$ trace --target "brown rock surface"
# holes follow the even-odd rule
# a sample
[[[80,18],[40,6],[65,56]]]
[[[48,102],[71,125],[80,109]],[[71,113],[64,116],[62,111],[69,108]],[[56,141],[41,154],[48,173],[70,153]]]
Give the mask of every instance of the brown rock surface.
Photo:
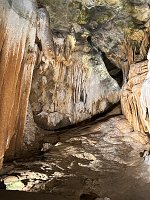
[[[132,127],[126,119],[121,115],[119,116],[110,116],[103,119],[99,118],[99,121],[90,123],[83,126],[79,126],[74,128],[54,133],[55,137],[59,135],[59,141],[57,144],[53,145],[51,149],[40,157],[36,157],[29,159],[24,159],[18,160],[16,166],[1,178],[4,180],[11,178],[12,174],[17,174],[18,179],[26,183],[22,191],[28,191],[33,192],[42,191],[43,196],[45,191],[47,195],[47,199],[51,198],[58,200],[66,199],[69,200],[76,200],[101,198],[105,200],[107,196],[112,200],[125,200],[134,199],[139,200],[141,199],[148,200],[150,196],[149,188],[150,184],[149,170],[150,164],[150,155],[145,158],[139,156],[145,150],[149,150],[150,146],[148,137],[144,134],[134,131]],[[14,183],[7,189],[17,189],[17,185]],[[36,198],[36,200],[41,199],[38,192]]]
[[[36,32],[35,24],[36,20],[35,6],[34,3],[29,0],[25,1],[13,0],[11,5],[6,0],[1,0],[0,3],[0,41],[0,123],[1,121],[0,130],[0,168],[2,163],[5,152],[7,150],[7,155],[10,157],[14,156],[15,152],[20,150],[21,145],[23,136],[23,132],[26,114],[26,110],[29,96],[33,69],[35,64],[36,56],[35,36]]]
[[[147,75],[148,71],[148,62],[146,61],[144,61],[139,63],[133,64],[130,67],[129,75],[128,77],[129,81],[123,86],[122,90],[121,101],[122,109],[123,113],[129,121],[132,126],[133,126],[135,130],[145,132],[147,132],[147,128],[143,113],[141,107],[141,103],[140,99],[141,95],[141,91],[143,83]]]

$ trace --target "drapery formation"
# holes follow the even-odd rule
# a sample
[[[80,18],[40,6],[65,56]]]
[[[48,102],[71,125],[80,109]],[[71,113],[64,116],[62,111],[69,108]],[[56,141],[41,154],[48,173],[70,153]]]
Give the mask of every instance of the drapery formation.
[[[134,130],[139,131],[150,133],[150,70],[150,50],[149,50],[147,58],[148,60],[143,61],[136,63],[130,65],[130,68],[128,78],[128,82],[123,86],[122,90],[121,101],[122,109],[123,113],[129,121],[132,126],[133,126]]]
[[[29,96],[32,77],[33,70],[34,64],[35,66],[36,54],[35,38],[36,32],[36,15],[34,2],[29,0],[14,0],[10,3],[5,0],[0,0],[0,39],[0,103],[0,163],[0,167],[1,167],[5,151],[9,148],[7,155],[10,157],[14,155],[16,151],[20,150],[22,141],[24,125],[25,121],[27,105]]]
[[[146,130],[145,122],[143,118],[143,114],[142,114],[140,98],[141,94],[141,89],[144,81],[146,77],[148,71],[147,66],[147,61],[143,61],[143,62],[132,64],[130,67],[129,76],[128,74],[129,81],[123,87],[121,98],[122,109],[123,113],[132,125],[136,131],[140,131],[145,132]]]
[[[146,131],[145,129],[146,132],[147,130],[149,134],[150,132],[150,49],[149,49],[147,57],[148,61],[148,65],[147,63],[148,68],[148,72],[141,89],[140,103],[141,103],[142,116],[145,126]]]

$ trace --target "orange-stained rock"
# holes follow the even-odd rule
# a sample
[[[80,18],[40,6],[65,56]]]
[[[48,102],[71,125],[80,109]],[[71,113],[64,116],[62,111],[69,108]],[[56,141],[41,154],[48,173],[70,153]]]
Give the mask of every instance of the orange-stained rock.
[[[26,0],[18,1],[20,0],[13,0],[11,4],[5,0],[1,0],[0,5],[0,45],[0,123],[1,121],[0,130],[0,168],[2,165],[2,163],[5,152],[7,149],[7,156],[12,157],[16,152],[21,150],[23,133],[27,107],[28,99],[29,95],[33,69],[35,63],[36,57],[35,34],[36,36],[36,15],[34,1]]]

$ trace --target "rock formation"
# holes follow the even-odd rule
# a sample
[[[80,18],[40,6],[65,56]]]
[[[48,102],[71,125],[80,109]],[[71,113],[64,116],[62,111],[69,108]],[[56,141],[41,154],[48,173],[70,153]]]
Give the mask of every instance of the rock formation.
[[[40,127],[48,130],[61,128],[72,124],[80,122],[104,111],[110,104],[118,102],[119,98],[118,93],[120,89],[118,84],[109,74],[101,56],[100,52],[91,47],[87,40],[82,39],[77,40],[73,33],[67,34],[65,36],[61,35],[52,37],[52,35],[48,26],[49,18],[45,9],[41,8],[38,12],[38,28],[37,32],[38,42],[40,40],[41,52],[39,48],[39,59],[34,71],[30,100],[35,120]]]
[[[132,47],[127,49],[130,49],[128,57],[130,60],[128,68],[129,72],[126,82],[122,87],[121,102],[123,114],[124,114],[136,131],[149,132],[150,128],[149,123],[149,117],[148,104],[149,100],[148,93],[148,85],[149,71],[148,62],[145,57],[148,51],[148,49],[150,42],[150,36],[149,27],[141,39],[143,38],[143,39],[139,44],[139,54],[135,53],[137,49],[134,49],[132,44],[130,40],[130,46],[128,42],[128,46]],[[137,35],[139,38],[138,34]]]
[[[129,81],[128,80],[127,84],[124,85],[121,97],[122,109],[123,113],[132,125],[133,126],[135,130],[140,131],[146,132],[147,130],[143,113],[141,109],[141,100],[140,102],[141,90],[142,86],[147,74],[148,70],[147,65],[147,61],[144,61],[139,63],[133,64],[130,66],[129,77],[128,75]]]
[[[142,86],[141,91],[140,101],[141,105],[142,115],[145,127],[146,127],[146,132],[147,130],[149,134],[150,132],[150,97],[149,93],[150,79],[150,48],[147,56],[148,62],[148,72],[145,80]]]
[[[53,130],[77,123],[90,118],[95,115],[103,112],[111,105],[119,101],[120,97],[120,88],[123,86],[121,94],[122,110],[125,115],[136,130],[145,132],[149,130],[148,112],[149,112],[147,91],[149,74],[148,71],[146,57],[148,51],[150,34],[149,30],[150,20],[149,0],[128,1],[124,0],[85,1],[75,0],[37,0],[0,0],[0,99],[0,119],[1,123],[0,130],[0,168],[4,157],[11,159],[18,155],[23,151],[30,152],[39,147],[39,144],[42,140],[40,130]]]
[[[0,54],[0,120],[1,124],[0,129],[0,168],[2,165],[2,163],[5,152],[8,148],[7,155],[9,157],[13,157],[16,151],[20,150],[23,138],[23,132],[26,114],[28,100],[29,96],[32,77],[33,69],[35,64],[36,58],[36,47],[35,43],[36,27],[36,17],[35,6],[33,1],[28,0],[26,1],[20,0],[9,1],[1,0],[0,3]]]
[[[123,112],[132,125],[133,125],[134,129],[140,131],[150,133],[150,119],[149,115],[150,111],[149,102],[150,102],[149,89],[149,81],[150,73],[149,69],[150,63],[150,49],[147,56],[148,61],[146,61],[131,65],[130,71],[129,74],[129,80],[128,82],[123,89],[122,102],[122,104]]]

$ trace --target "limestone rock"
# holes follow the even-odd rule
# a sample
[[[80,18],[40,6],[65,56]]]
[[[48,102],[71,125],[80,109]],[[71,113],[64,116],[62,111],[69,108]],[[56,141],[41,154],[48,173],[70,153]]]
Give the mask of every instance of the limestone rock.
[[[16,152],[16,156],[19,157],[20,155],[21,154],[26,156],[30,153],[32,152],[33,153],[37,152],[37,151],[40,147],[40,146],[39,142],[40,144],[41,136],[40,131],[38,127],[34,121],[33,116],[33,115],[30,103],[28,103],[27,112],[25,123],[23,135],[23,141],[21,150],[23,151],[19,152]]]
[[[41,150],[42,152],[46,152],[50,150],[51,149],[53,145],[49,143],[44,143],[42,149]]]
[[[73,124],[77,123],[92,117],[94,115],[103,112],[109,105],[119,101],[119,92],[120,88],[117,82],[110,76],[104,63],[101,57],[101,54],[95,50],[83,38],[84,44],[81,44],[82,41],[77,39],[74,34],[69,34],[57,36],[44,31],[40,32],[39,41],[41,41],[42,50],[40,53],[40,59],[34,71],[32,87],[31,92],[30,99],[35,121],[41,128],[49,130],[61,128]],[[47,12],[42,9],[40,11],[38,26],[39,24],[39,30],[46,30],[49,18],[45,17]],[[47,54],[51,51],[51,55]],[[54,40],[50,43],[48,42]]]
[[[27,104],[29,95],[33,69],[35,64],[36,56],[35,36],[36,34],[36,18],[35,5],[34,1],[26,0],[12,0],[10,4],[7,0],[1,0],[0,3],[0,43],[0,123],[1,121],[0,130],[0,167],[6,150],[9,148],[6,154],[13,158],[14,153],[20,150],[21,145],[23,136],[23,132],[25,120]]]
[[[145,117],[145,112],[148,108],[144,91],[148,91],[148,81],[142,86],[142,83],[145,78],[147,73],[146,64],[142,61],[146,59],[146,55],[149,47],[149,41],[150,33],[149,29],[150,23],[149,15],[150,13],[148,0],[132,0],[128,1],[124,0],[68,0],[37,0],[38,5],[35,0],[0,0],[0,98],[0,162],[1,164],[4,156],[11,159],[24,149],[28,152],[29,148],[32,151],[39,146],[38,140],[48,142],[40,138],[39,131],[34,121],[42,128],[48,130],[61,128],[90,118],[94,115],[102,112],[112,104],[118,102],[120,88],[115,79],[121,76],[119,73],[123,70],[124,84],[122,99],[123,111],[136,130],[148,131],[149,123]],[[141,98],[145,99],[141,111],[139,97],[141,93],[140,89],[142,87],[142,92]],[[30,97],[31,107],[26,118],[30,89],[31,93]],[[33,78],[32,90],[31,86],[32,74]],[[138,109],[129,104],[137,105]],[[132,101],[128,101],[131,97]],[[33,110],[34,120],[32,116]],[[140,114],[137,114],[137,109]]]
[[[79,34],[83,34],[84,32],[88,32],[92,39],[93,44],[99,48],[103,52],[104,52],[109,60],[119,68],[123,68],[124,77],[127,78],[128,73],[130,65],[136,61],[141,61],[146,58],[146,55],[148,46],[149,30],[149,23],[150,17],[149,0],[142,1],[142,0],[137,1],[133,0],[128,1],[126,0],[83,0],[85,1],[77,0],[72,0],[68,1],[62,0],[50,0],[52,1],[44,0],[38,0],[39,5],[45,5],[50,15],[52,29],[59,31],[65,31],[70,32],[71,28],[75,29],[78,25]],[[61,18],[59,17],[61,12]]]
[[[135,130],[150,133],[150,116],[149,118],[150,109],[149,105],[150,99],[149,95],[150,81],[150,49],[147,56],[148,62],[146,61],[140,62],[136,64],[132,64],[129,73],[129,79],[128,83],[124,85],[121,97],[122,108],[123,112],[129,121],[133,126]]]
[[[144,81],[147,75],[148,71],[148,64],[147,60],[136,64],[132,64],[130,68],[129,75],[129,81],[123,86],[121,98],[122,109],[123,113],[129,121],[132,126],[133,126],[135,130],[145,132],[147,132],[147,127],[141,107],[141,103],[140,99],[141,95],[141,89]]]
[[[17,174],[19,175],[17,176],[8,176],[3,179],[4,183],[6,186],[6,190],[12,190],[23,191],[27,191],[32,190],[32,187],[34,187],[38,189],[40,189],[40,184],[42,184],[42,182],[46,182],[48,180],[48,176],[45,174],[37,172],[33,172],[29,170],[22,170],[22,171],[20,170]],[[28,182],[26,184],[22,183],[24,182]]]
[[[150,134],[150,97],[149,93],[150,83],[150,48],[147,56],[148,62],[148,72],[144,82],[141,89],[141,95],[140,99],[142,114],[143,120],[145,124],[146,128]]]

